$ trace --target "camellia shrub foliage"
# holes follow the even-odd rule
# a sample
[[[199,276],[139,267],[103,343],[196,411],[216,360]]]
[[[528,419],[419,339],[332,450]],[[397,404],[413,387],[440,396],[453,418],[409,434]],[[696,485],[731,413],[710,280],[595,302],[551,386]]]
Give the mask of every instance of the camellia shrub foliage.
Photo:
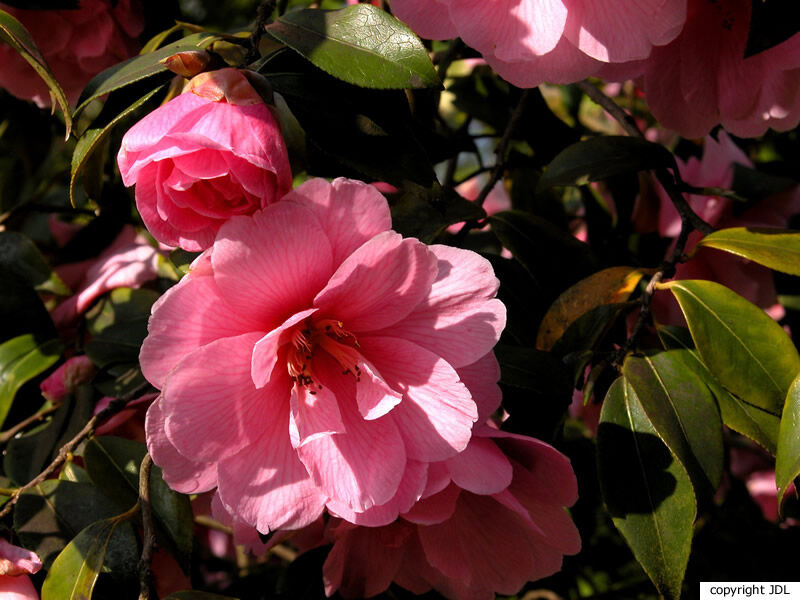
[[[364,598],[683,599],[697,598],[700,581],[789,581],[797,578],[800,454],[800,231],[800,48],[796,9],[779,0],[373,0],[237,0],[5,0],[0,9],[0,597],[49,600],[164,600]]]

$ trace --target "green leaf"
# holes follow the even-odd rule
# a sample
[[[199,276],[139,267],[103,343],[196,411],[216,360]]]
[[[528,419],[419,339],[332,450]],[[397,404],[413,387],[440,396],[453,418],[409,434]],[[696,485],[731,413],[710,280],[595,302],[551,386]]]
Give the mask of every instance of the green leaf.
[[[95,364],[101,367],[123,364],[137,363],[140,347],[147,333],[147,324],[150,314],[150,308],[158,297],[156,292],[144,289],[116,288],[104,300],[97,314],[90,319],[89,328],[93,337],[86,346],[86,353]]]
[[[146,451],[144,445],[133,441],[111,436],[101,436],[90,439],[86,446],[84,457],[87,472],[98,488],[122,505],[133,506],[138,499],[139,479],[139,468]],[[150,477],[151,493],[151,502],[155,518],[168,534],[178,551],[187,556],[191,553],[193,532],[193,517],[188,497],[171,490],[163,480],[160,468],[153,466]]]
[[[606,179],[618,174],[662,168],[668,168],[677,173],[677,166],[673,155],[663,146],[639,138],[624,136],[602,136],[579,142],[568,147],[558,154],[548,166],[537,187],[539,192],[553,186],[579,184]]]
[[[659,591],[667,600],[678,599],[690,551],[696,507],[690,479],[678,460],[673,457],[648,420],[635,391],[624,378],[620,377],[611,385],[603,405],[597,438],[598,448],[598,467],[603,498],[614,523],[622,534],[635,556]]]
[[[63,90],[60,86],[30,34],[21,23],[7,12],[0,10],[0,41],[7,43],[29,63],[43,80],[49,89],[52,98],[63,113],[66,129],[66,136],[69,137],[72,125],[72,120],[69,108],[69,103]]]
[[[385,89],[440,87],[441,83],[422,43],[407,26],[386,12],[369,4],[357,4],[343,9],[332,11],[309,9],[289,12],[267,27],[266,31],[279,41],[287,45],[321,69],[342,80],[361,87]]]
[[[204,48],[219,38],[208,33],[194,33],[163,47],[151,53],[136,56],[112,66],[95,76],[89,83],[83,91],[73,116],[77,118],[90,102],[111,92],[151,77],[160,73],[170,73],[161,62],[165,58],[182,51]]]
[[[475,203],[466,200],[454,193],[448,193],[438,187],[432,190],[408,182],[397,198],[392,198],[391,206],[393,228],[407,237],[415,237],[428,243],[432,242],[443,229],[452,224],[470,220],[478,220],[486,217],[485,211]]]
[[[775,270],[800,277],[800,232],[780,229],[756,228],[748,228],[740,227],[719,230],[707,235],[698,242],[697,246],[706,246],[737,255]]]
[[[163,90],[163,85],[150,91],[120,112],[114,111],[113,117],[105,116],[107,105],[100,117],[93,122],[93,126],[83,133],[76,144],[72,157],[69,188],[70,202],[75,206],[75,188],[80,177],[84,174],[91,159],[109,136],[114,127],[158,93]],[[99,174],[102,178],[102,168]]]
[[[658,330],[659,335],[667,348],[676,348],[671,353],[702,379],[714,396],[719,407],[722,421],[726,426],[756,442],[773,455],[777,452],[778,434],[780,420],[777,416],[745,402],[729,393],[711,373],[695,349],[687,329],[670,326],[660,326]]]
[[[3,460],[3,470],[14,482],[21,485],[29,482],[52,460],[60,447],[75,436],[91,417],[96,400],[89,385],[82,385],[72,394],[63,399],[60,406],[52,415],[49,422],[20,437],[16,437],[9,441]]]
[[[52,270],[47,261],[30,238],[21,233],[12,231],[1,231],[0,236],[0,263],[4,268],[18,276],[38,291],[54,293],[60,295],[70,295],[70,290],[64,283]]]
[[[503,245],[537,282],[546,287],[555,296],[581,279],[597,271],[595,259],[591,253],[589,246],[545,220],[525,212],[516,210],[510,210],[497,213],[489,217],[492,231]]]
[[[137,559],[137,542],[131,526],[123,517],[115,517],[93,523],[81,531],[64,549],[56,558],[48,572],[42,587],[41,600],[87,600],[91,598],[95,584],[102,569],[111,546],[112,538],[117,537],[115,552],[125,552],[132,563]]]
[[[59,358],[63,349],[63,344],[58,340],[50,340],[44,343],[39,343],[33,335],[27,334],[10,339],[0,345],[0,425],[1,427],[10,409],[17,391],[25,383],[43,372],[54,364]]]
[[[623,373],[627,382],[634,390],[650,422],[660,437],[682,464],[691,478],[698,497],[711,494],[719,485],[723,468],[723,451],[722,424],[718,407],[710,391],[703,381],[672,352],[663,352],[651,356],[641,357],[629,356],[623,366]]]
[[[776,458],[775,473],[778,490],[777,502],[779,507],[788,486],[800,473],[800,375],[792,384],[788,392],[780,424],[779,437]]]
[[[762,310],[726,287],[711,281],[695,280],[678,280],[661,285],[674,294],[680,305],[701,358],[711,372],[725,388],[746,402],[777,415],[781,414],[787,391],[800,369],[800,358],[791,340],[782,328]]]
[[[18,533],[22,545],[38,554],[47,568],[67,544],[83,529],[97,520],[111,518],[124,510],[92,485],[87,483],[50,479],[24,492],[20,497],[14,511],[14,531]],[[123,564],[113,566],[120,573],[136,574],[136,565]]]

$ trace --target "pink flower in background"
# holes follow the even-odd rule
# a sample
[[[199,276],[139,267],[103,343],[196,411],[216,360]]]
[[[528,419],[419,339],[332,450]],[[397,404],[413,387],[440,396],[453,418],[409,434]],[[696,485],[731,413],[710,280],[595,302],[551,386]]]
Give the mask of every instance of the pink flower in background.
[[[81,0],[79,10],[25,10],[10,7],[0,3],[0,8],[14,16],[28,29],[71,104],[75,104],[82,90],[94,75],[111,66],[136,54],[139,48],[136,38],[143,30],[144,24],[140,0]],[[0,86],[19,98],[32,100],[41,107],[50,106],[50,95],[47,87],[31,66],[7,44],[0,43]]]
[[[393,582],[419,595],[433,588],[453,600],[494,599],[496,594],[515,594],[527,581],[543,578],[560,570],[563,554],[576,554],[580,548],[580,535],[563,507],[573,504],[577,497],[576,479],[568,459],[551,447],[535,439],[504,433],[485,426],[477,429],[467,449],[456,457],[430,467],[428,484],[421,500],[397,521],[381,527],[360,527],[344,521],[331,521],[326,532],[334,545],[324,565],[323,572],[328,596],[338,590],[345,597],[361,598],[375,595],[385,590]]]
[[[144,430],[146,411],[159,394],[149,393],[127,403],[125,408],[102,423],[95,430],[95,435],[112,435],[145,443],[145,435]],[[95,415],[106,409],[115,398],[109,397],[102,397],[96,404],[94,410]]]
[[[39,600],[39,596],[28,575],[37,573],[42,567],[41,561],[35,553],[11,544],[4,539],[0,539],[0,598],[7,600]]]
[[[596,73],[608,66],[647,58],[654,47],[669,43],[679,34],[686,18],[686,0],[394,0],[391,5],[395,16],[408,23],[421,37],[432,39],[446,39],[461,37],[465,43],[480,52],[496,72],[513,84],[523,87],[534,87],[543,82],[570,83]]]
[[[387,201],[371,186],[347,179],[312,179],[253,217],[235,217],[221,227],[214,245],[196,260],[191,271],[155,304],[140,359],[145,377],[163,392],[149,410],[147,422],[148,447],[168,483],[180,492],[198,492],[218,486],[220,501],[231,515],[263,532],[281,528],[299,528],[313,521],[327,504],[359,514],[376,505],[398,511],[423,493],[428,475],[428,464],[452,457],[467,446],[478,411],[471,389],[496,388],[497,367],[490,353],[505,323],[505,307],[494,297],[499,286],[489,263],[475,253],[445,246],[429,246],[393,233]]]
[[[771,270],[731,254],[708,248],[701,247],[690,261],[677,265],[675,279],[704,279],[716,281],[732,289],[754,304],[767,309],[774,318],[781,318],[783,311],[778,302]],[[795,187],[763,200],[737,217],[734,213],[734,201],[728,198],[713,196],[688,195],[687,199],[692,209],[709,224],[718,229],[734,227],[787,227],[790,217],[800,212],[800,188]],[[721,130],[718,141],[709,136],[705,138],[702,160],[692,157],[685,163],[678,159],[679,172],[684,181],[696,187],[713,187],[730,188],[733,181],[734,163],[751,168],[752,164],[725,132]],[[676,237],[680,230],[680,217],[663,189],[658,185],[657,190],[660,203],[658,226],[659,233],[665,237]],[[654,296],[653,309],[657,319],[664,323],[683,323],[682,313],[671,294],[661,293]],[[700,233],[692,232],[685,251],[690,252],[702,237]]]
[[[91,306],[96,299],[110,290],[120,287],[138,288],[144,283],[157,277],[159,256],[158,250],[148,242],[147,238],[140,234],[131,225],[126,225],[111,245],[96,258],[60,266],[55,269],[60,278],[73,290],[77,290],[75,294],[65,300],[52,311],[51,315],[56,325],[60,328],[70,325]]]
[[[135,192],[137,208],[147,228],[156,239],[169,246],[179,246],[189,251],[198,251],[209,247],[222,224],[235,215],[249,215],[277,200],[291,189],[292,177],[286,148],[276,119],[242,72],[234,68],[200,74],[190,81],[188,90],[151,113],[130,129],[123,137],[118,162],[123,181],[128,186],[136,184]]]
[[[498,181],[489,193],[484,202],[483,207],[487,215],[492,215],[507,210],[511,210],[511,199],[502,181]],[[478,197],[482,183],[476,178],[472,178],[456,187],[456,191],[463,197],[468,200],[473,201]],[[465,223],[461,222],[448,226],[447,231],[454,234],[458,232]]]
[[[769,127],[785,132],[800,122],[800,33],[774,47],[745,58],[751,14],[751,0],[728,0],[724,2],[712,2],[708,0],[689,0],[686,24],[680,35],[668,45],[654,49],[652,54],[645,62],[640,82],[653,113],[663,126],[675,130],[685,137],[701,137],[720,123],[733,134],[745,137],[761,136]]]
[[[45,398],[54,403],[62,402],[63,398],[74,391],[79,385],[88,381],[94,376],[96,370],[90,359],[85,354],[67,359],[65,363],[59,367],[40,384],[41,393]]]

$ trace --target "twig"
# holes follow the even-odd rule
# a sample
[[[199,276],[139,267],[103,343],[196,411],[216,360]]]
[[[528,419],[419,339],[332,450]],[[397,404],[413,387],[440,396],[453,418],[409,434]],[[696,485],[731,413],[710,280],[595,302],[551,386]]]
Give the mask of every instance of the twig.
[[[139,499],[138,503],[141,511],[143,527],[143,546],[138,568],[139,572],[140,588],[139,600],[150,600],[150,590],[152,582],[151,564],[156,541],[150,496],[150,475],[153,462],[149,453],[144,456],[140,466],[139,477]]]
[[[61,405],[57,404],[32,415],[7,430],[0,432],[0,444],[4,444],[11,440],[16,434],[25,429],[32,424],[37,422],[43,419],[50,414],[56,411]]]
[[[679,188],[679,173],[672,174],[664,168],[654,170],[656,177],[668,195],[678,212],[683,222],[688,221],[693,228],[705,234],[712,233],[714,229],[694,212],[682,194]],[[621,126],[628,135],[644,139],[644,135],[635,123],[634,119],[610,98],[599,89],[587,81],[582,81],[575,85],[611,115]]]
[[[96,427],[110,417],[121,411],[132,399],[141,394],[143,390],[148,388],[150,384],[145,382],[126,395],[113,401],[101,412],[93,416],[79,432],[69,441],[61,447],[53,461],[31,481],[17,489],[0,511],[0,518],[4,517],[10,513],[21,494],[27,490],[36,486],[55,473],[78,446],[88,437],[94,433]]]
[[[250,63],[259,58],[259,43],[265,32],[265,27],[268,23],[275,8],[275,0],[265,0],[258,6],[255,25],[249,39],[249,49],[245,61],[246,63]]]
[[[489,194],[497,183],[501,179],[505,169],[506,152],[514,131],[523,114],[531,90],[526,89],[521,95],[518,103],[507,124],[503,134],[498,143],[495,149],[496,160],[488,179],[473,202],[482,207]],[[456,234],[454,242],[458,244],[470,230],[478,226],[477,221],[467,221]]]

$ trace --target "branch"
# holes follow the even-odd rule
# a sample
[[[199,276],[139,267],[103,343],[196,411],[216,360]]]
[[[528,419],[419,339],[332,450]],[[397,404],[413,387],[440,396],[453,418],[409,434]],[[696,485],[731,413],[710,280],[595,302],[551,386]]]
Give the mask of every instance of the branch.
[[[265,0],[258,6],[256,19],[253,31],[250,36],[249,41],[250,48],[246,57],[245,62],[249,64],[259,58],[259,43],[265,32],[265,27],[268,23],[275,8],[275,0]],[[282,2],[285,11],[285,2]]]
[[[511,140],[513,133],[523,114],[531,91],[527,88],[521,95],[518,103],[507,124],[503,134],[498,143],[495,149],[495,153],[496,159],[495,164],[490,173],[489,178],[474,201],[478,206],[482,206],[491,191],[497,183],[502,178],[505,168],[506,152]],[[478,226],[477,221],[467,221],[457,233],[454,240],[457,245],[470,230]]]
[[[4,517],[10,513],[22,493],[38,485],[56,472],[77,447],[87,438],[93,434],[97,426],[120,411],[134,398],[151,385],[145,382],[126,395],[113,401],[101,412],[93,416],[81,430],[69,441],[61,447],[53,461],[31,481],[17,489],[0,511],[0,518]]]
[[[56,411],[61,405],[57,404],[34,414],[15,425],[7,430],[0,432],[0,444],[4,444],[11,440],[16,434],[25,429],[32,424],[44,419],[48,415]]]
[[[143,527],[143,546],[138,568],[139,572],[140,588],[139,600],[150,600],[150,592],[152,580],[151,564],[156,541],[150,496],[150,475],[153,462],[149,453],[144,456],[140,466],[139,477],[139,499],[138,503],[141,510]]]

